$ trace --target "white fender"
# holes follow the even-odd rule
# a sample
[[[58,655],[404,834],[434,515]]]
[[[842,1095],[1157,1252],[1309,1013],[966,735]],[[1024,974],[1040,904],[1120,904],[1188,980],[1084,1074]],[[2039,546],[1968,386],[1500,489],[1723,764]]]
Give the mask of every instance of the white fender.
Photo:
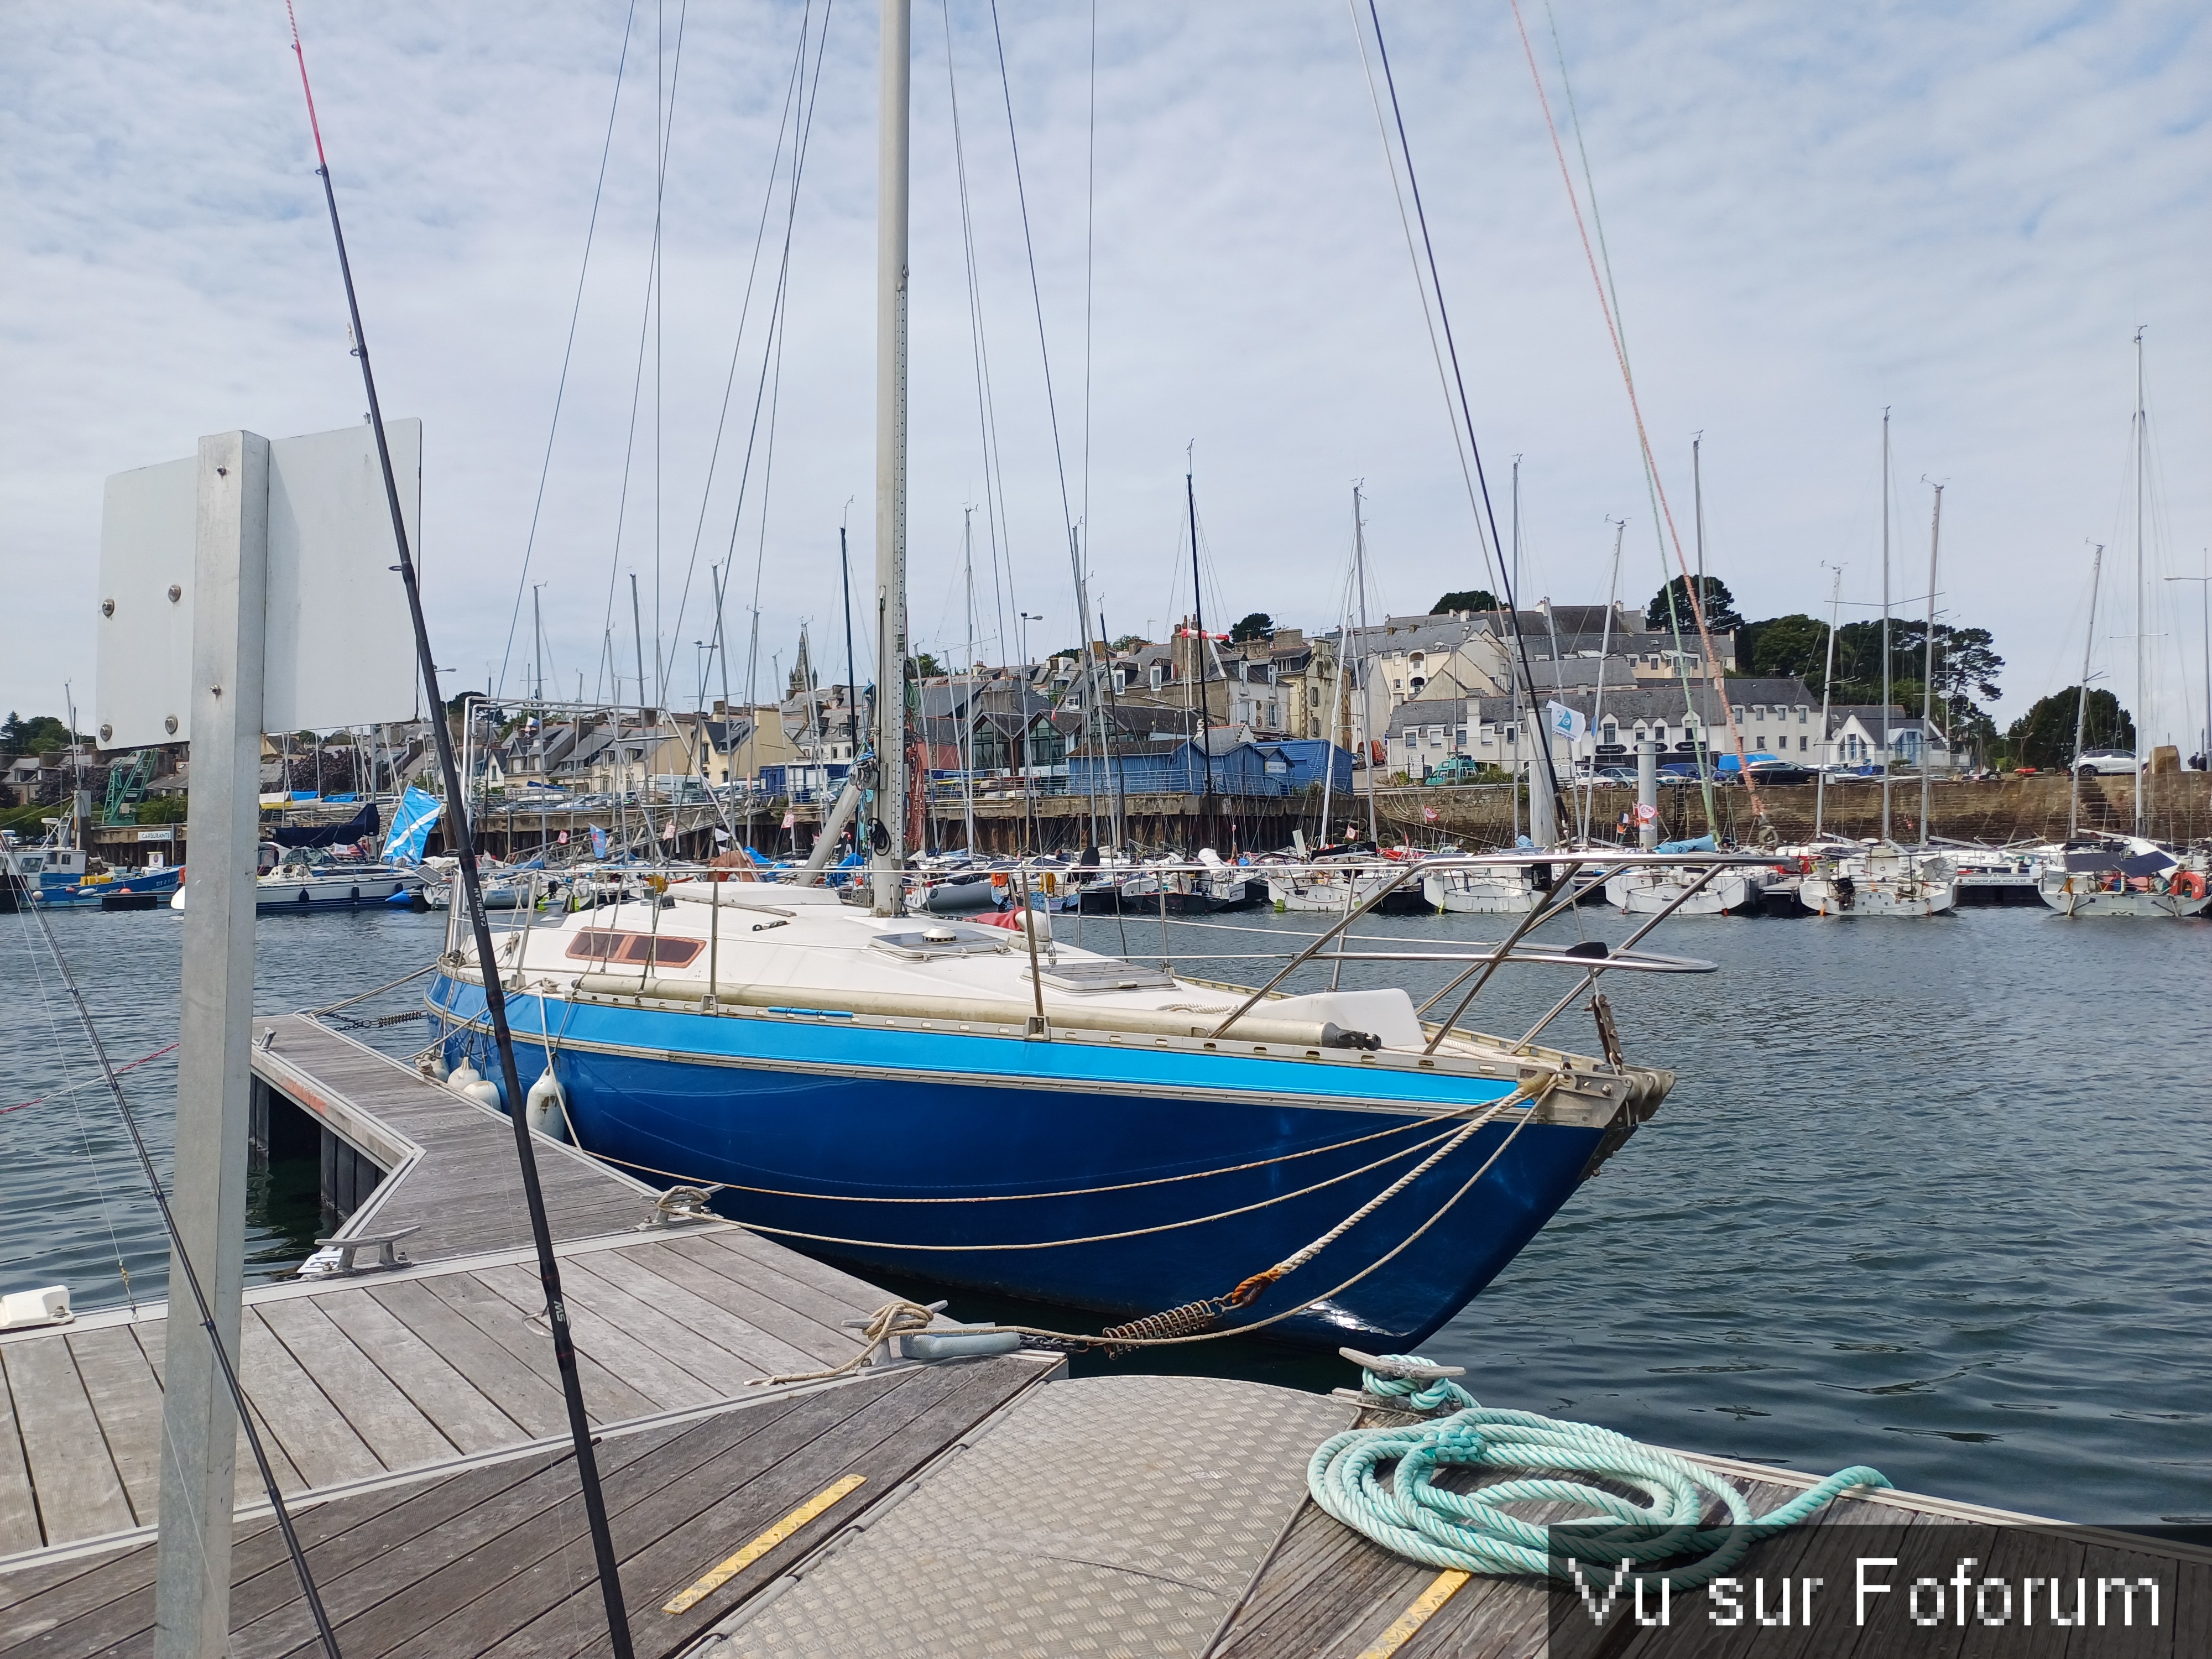
[[[529,1129],[555,1140],[566,1141],[569,1139],[564,1091],[550,1066],[528,1091],[526,1102],[526,1120]]]

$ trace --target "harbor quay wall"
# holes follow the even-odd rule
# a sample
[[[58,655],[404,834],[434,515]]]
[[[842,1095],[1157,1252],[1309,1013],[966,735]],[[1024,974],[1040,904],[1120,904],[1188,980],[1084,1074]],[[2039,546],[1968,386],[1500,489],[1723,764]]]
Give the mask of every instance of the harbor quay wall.
[[[1033,852],[1071,854],[1111,839],[1110,820],[1118,808],[1127,841],[1146,848],[1216,848],[1225,855],[1281,850],[1301,831],[1311,847],[1368,822],[1366,794],[1333,794],[1324,827],[1319,792],[1272,797],[1132,793],[1114,803],[1081,794],[978,799],[974,807],[976,851],[1006,857]],[[2073,780],[2057,774],[1975,781],[1938,780],[1930,789],[1934,832],[1946,839],[1994,844],[2063,839],[2068,829]],[[1385,842],[1454,842],[1477,849],[1509,845],[1527,820],[1526,793],[1500,784],[1382,787],[1375,793],[1374,817]],[[495,803],[477,821],[478,844],[494,858],[524,860],[544,852],[563,863],[594,826],[617,839],[626,829],[641,843],[637,811],[504,811]],[[1817,819],[1827,832],[1859,839],[1882,833],[1882,791],[1878,780],[1830,781],[1822,803],[1816,785],[1767,786],[1758,792],[1769,821],[1784,843],[1810,840]],[[2170,771],[2145,779],[2147,828],[2153,838],[2180,844],[2212,837],[2212,773]],[[818,835],[822,803],[765,799],[732,818],[738,838],[768,854],[803,857]],[[2085,832],[2127,833],[2133,826],[2133,779],[2111,775],[2080,783],[2079,824]],[[688,804],[675,813],[676,835],[654,834],[655,844],[672,858],[704,861],[722,846],[713,835],[720,821],[711,806]],[[94,852],[117,863],[140,864],[150,850],[175,863],[187,860],[183,824],[170,841],[139,842],[135,829],[94,830]],[[1668,836],[1700,835],[1706,828],[1702,792],[1694,786],[1668,785],[1660,791],[1661,828]],[[1741,785],[1716,786],[1713,804],[1723,834],[1747,845],[1757,836],[1750,793]],[[1904,842],[1921,838],[1919,781],[1908,775],[1892,780],[1891,834]],[[1611,839],[1636,797],[1632,787],[1601,786],[1591,799],[1590,829],[1599,839]],[[955,849],[967,844],[965,813],[957,802],[933,805],[928,847]],[[659,833],[669,827],[668,809],[656,805],[649,815]],[[445,850],[434,832],[428,851]]]
[[[2063,839],[2068,830],[2073,781],[2060,774],[1976,781],[1937,780],[1929,790],[1933,833],[1946,839],[1995,844]],[[1378,817],[1416,842],[1442,836],[1480,845],[1508,844],[1513,823],[1513,796],[1504,787],[1462,786],[1437,789],[1384,790],[1378,796]],[[1768,820],[1785,843],[1810,840],[1817,820],[1826,832],[1855,839],[1881,836],[1883,790],[1879,780],[1829,781],[1822,800],[1818,785],[1767,786],[1757,791]],[[2184,843],[2212,836],[2212,774],[2179,771],[2145,779],[2147,830],[2154,839]],[[2081,782],[2079,823],[2084,832],[2128,833],[2133,825],[2133,779],[2111,775]],[[1668,836],[1696,836],[1707,829],[1701,791],[1693,785],[1662,787],[1659,804],[1662,829]],[[1714,789],[1714,811],[1723,834],[1747,844],[1757,836],[1750,790],[1729,784]],[[1889,830],[1897,840],[1912,843],[1922,837],[1919,779],[1912,775],[1892,779]],[[1600,787],[1591,812],[1592,834],[1606,837],[1635,802],[1633,787]]]

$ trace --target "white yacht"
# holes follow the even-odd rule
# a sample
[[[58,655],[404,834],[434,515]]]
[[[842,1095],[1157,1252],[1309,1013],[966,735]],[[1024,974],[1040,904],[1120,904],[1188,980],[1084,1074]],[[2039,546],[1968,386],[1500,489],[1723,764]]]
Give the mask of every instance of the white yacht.
[[[1819,916],[1923,917],[1949,912],[1956,907],[1958,866],[1952,854],[1905,848],[1870,839],[1856,843],[1825,843],[1813,849],[1798,885],[1798,900],[1804,908]]]
[[[2212,883],[2209,883],[2205,859],[2197,855],[2182,857],[2144,838],[2125,836],[2075,839],[2051,854],[2037,883],[2043,902],[2068,918],[2099,916],[2191,917],[2212,909]]]

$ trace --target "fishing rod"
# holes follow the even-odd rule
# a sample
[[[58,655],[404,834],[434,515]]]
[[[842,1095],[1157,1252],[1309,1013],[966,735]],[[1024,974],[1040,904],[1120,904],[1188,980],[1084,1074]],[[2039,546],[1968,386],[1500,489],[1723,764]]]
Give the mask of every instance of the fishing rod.
[[[488,1014],[493,1030],[556,1364],[567,1413],[614,1659],[633,1659],[629,1627],[573,1340],[526,1115],[519,1108],[523,1097],[505,1000],[483,902],[473,837],[428,637],[420,590],[334,191],[291,0],[286,3],[348,308],[355,356],[359,361],[396,544],[434,745],[452,814],[459,877],[468,914]]]
[[[342,1659],[340,1649],[247,1402],[232,1358],[219,1333],[212,1307],[189,1255],[159,1175],[82,993],[43,910],[25,884],[25,908],[34,916],[89,1042],[106,1088],[130,1137],[139,1166],[155,1202],[175,1260],[183,1273],[202,1327],[219,1365],[325,1652],[332,1659]]]

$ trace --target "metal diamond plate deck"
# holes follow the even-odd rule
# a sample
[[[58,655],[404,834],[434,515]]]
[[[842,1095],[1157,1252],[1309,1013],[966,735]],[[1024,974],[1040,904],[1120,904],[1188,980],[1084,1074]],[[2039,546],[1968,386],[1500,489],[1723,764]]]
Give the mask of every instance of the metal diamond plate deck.
[[[1058,1382],[1030,1395],[864,1528],[836,1543],[783,1593],[769,1592],[698,1650],[703,1659],[791,1659],[871,1653],[914,1659],[1188,1659],[1209,1638],[1305,1495],[1304,1471],[1313,1447],[1352,1423],[1351,1408],[1330,1399],[1256,1383],[1198,1377],[1126,1376]]]

